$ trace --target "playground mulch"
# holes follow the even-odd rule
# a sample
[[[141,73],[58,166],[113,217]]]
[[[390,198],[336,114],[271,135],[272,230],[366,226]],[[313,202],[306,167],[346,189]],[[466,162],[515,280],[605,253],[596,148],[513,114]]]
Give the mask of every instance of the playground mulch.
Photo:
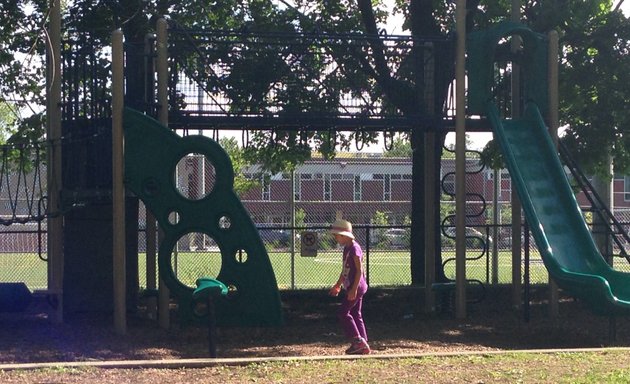
[[[627,318],[617,319],[616,339],[610,340],[609,318],[593,315],[582,303],[567,297],[561,298],[559,316],[555,319],[550,317],[544,288],[533,291],[531,305],[520,309],[513,309],[510,290],[504,289],[488,289],[482,302],[468,304],[466,319],[457,319],[450,307],[431,315],[423,313],[422,292],[414,289],[384,290],[372,289],[366,298],[364,313],[373,351],[379,354],[413,354],[433,352],[484,351],[558,348],[581,348],[630,345],[630,329]],[[111,316],[100,314],[77,314],[67,317],[64,324],[56,325],[49,321],[43,307],[33,305],[23,313],[0,313],[0,363],[66,362],[87,361],[188,359],[208,357],[207,329],[201,326],[179,327],[174,314],[172,327],[167,330],[160,328],[156,321],[148,318],[142,308],[128,317],[128,331],[126,335],[115,334]],[[217,336],[218,357],[270,357],[335,355],[342,354],[347,345],[340,331],[335,315],[338,299],[326,296],[324,292],[283,293],[286,325],[275,328],[219,328]]]

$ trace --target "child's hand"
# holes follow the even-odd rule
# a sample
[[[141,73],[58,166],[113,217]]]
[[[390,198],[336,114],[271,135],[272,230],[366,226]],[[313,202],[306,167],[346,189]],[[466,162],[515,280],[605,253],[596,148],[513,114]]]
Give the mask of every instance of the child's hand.
[[[348,301],[354,301],[356,299],[357,295],[357,291],[356,289],[354,290],[349,290],[347,293],[347,297],[346,297]]]
[[[339,285],[334,285],[329,291],[329,296],[331,296],[335,297],[339,295],[341,288]]]

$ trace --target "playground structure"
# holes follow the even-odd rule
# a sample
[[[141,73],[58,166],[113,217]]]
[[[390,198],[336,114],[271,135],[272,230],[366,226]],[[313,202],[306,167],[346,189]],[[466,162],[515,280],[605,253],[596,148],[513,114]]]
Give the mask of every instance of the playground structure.
[[[263,324],[277,325],[282,323],[279,295],[274,273],[264,246],[254,225],[233,190],[233,173],[229,157],[217,143],[203,136],[189,136],[182,138],[153,120],[136,111],[128,110],[124,114],[125,130],[125,171],[126,186],[142,200],[157,219],[164,234],[158,256],[160,275],[174,296],[178,298],[181,315],[189,318],[194,311],[192,299],[193,288],[186,286],[179,281],[173,271],[171,256],[178,240],[195,230],[210,234],[221,250],[222,260],[220,272],[216,278],[233,289],[232,296],[216,303],[218,315],[222,324],[241,325]],[[211,165],[211,187],[207,195],[196,201],[185,198],[175,189],[173,174],[163,170],[174,170],[179,159],[189,153],[198,153],[204,155]],[[162,156],[153,156],[158,152]]]
[[[123,117],[122,88],[122,45],[120,41],[114,44],[114,78],[114,191],[113,195],[115,228],[114,247],[115,320],[117,328],[124,333],[125,300],[124,185],[145,201],[165,233],[158,254],[160,276],[185,310],[193,310],[193,287],[182,286],[173,275],[170,255],[174,242],[192,229],[210,234],[218,242],[222,252],[223,268],[216,278],[236,287],[241,301],[227,297],[219,301],[217,314],[230,322],[244,320],[244,325],[256,321],[269,324],[280,324],[278,293],[263,247],[250,222],[231,194],[229,165],[225,163],[225,155],[207,138],[190,138],[181,142],[165,128],[169,125],[167,108],[158,109],[160,124],[130,110]],[[607,267],[595,247],[588,241],[590,235],[576,205],[565,187],[565,175],[557,170],[557,156],[553,147],[544,147],[545,152],[534,152],[534,147],[519,155],[510,142],[518,134],[531,129],[533,143],[548,142],[545,125],[536,111],[554,113],[554,107],[546,105],[555,95],[546,88],[554,82],[552,76],[545,81],[552,53],[546,50],[546,39],[517,24],[504,24],[496,30],[481,32],[469,39],[469,61],[480,60],[476,72],[469,66],[469,107],[472,114],[487,115],[506,156],[518,188],[526,215],[540,249],[549,250],[543,258],[553,278],[567,291],[590,302],[602,314],[625,313],[627,293],[619,288],[627,279],[627,275],[614,272]],[[493,52],[499,39],[514,35],[524,38],[524,56],[534,60],[523,66],[529,79],[523,83],[536,88],[524,90],[526,99],[534,100],[523,116],[504,121],[491,103]],[[212,197],[194,202],[185,201],[170,185],[174,161],[187,153],[202,153],[215,164],[217,182]],[[463,143],[467,116],[464,108],[457,108],[456,124],[457,140],[457,238],[456,315],[465,318],[466,291],[465,250],[465,195]],[[543,169],[549,172],[543,180],[554,190],[564,190],[556,206],[569,201],[570,216],[540,213],[539,205],[543,197],[532,192],[533,171]],[[464,99],[464,69],[465,35],[458,35],[457,106],[467,105]],[[158,97],[162,106],[169,105],[166,75],[167,70],[158,68]],[[572,234],[554,235],[548,230],[556,224],[552,219],[582,232]],[[426,256],[425,282],[427,286],[434,282],[434,258]],[[158,30],[158,57],[164,60],[165,36],[166,24],[162,23]],[[570,250],[576,238],[582,239],[585,252],[577,257]],[[526,165],[528,156],[544,158],[544,167]],[[155,150],[148,151],[147,139],[163,135]],[[428,312],[433,309],[433,292],[429,288],[425,292]],[[220,210],[209,203],[210,198],[225,201]],[[124,124],[126,153],[122,159],[122,129]],[[423,236],[434,239],[436,229],[429,229]],[[50,264],[53,271],[61,267],[53,257]],[[429,255],[435,253],[429,240],[425,252]],[[515,261],[514,270],[518,270],[520,283],[520,259]],[[173,200],[182,201],[184,208],[175,207]],[[247,262],[238,261],[242,254],[247,254]],[[239,245],[243,238],[248,238],[248,245]],[[174,148],[179,148],[167,157],[165,153]],[[427,213],[427,222],[437,221]],[[158,59],[158,66],[166,64]],[[126,167],[124,180],[122,169]]]
[[[596,246],[576,200],[559,158],[557,147],[550,135],[542,115],[548,105],[547,88],[541,86],[540,78],[546,78],[547,69],[544,64],[548,55],[546,42],[543,37],[522,26],[507,22],[487,31],[471,36],[471,53],[469,57],[471,85],[469,109],[474,112],[484,110],[490,121],[522,203],[526,218],[550,275],[556,283],[572,295],[586,301],[594,312],[604,315],[627,314],[630,307],[628,285],[630,274],[617,271],[610,267]],[[526,59],[524,83],[531,88],[524,89],[525,109],[521,117],[503,120],[490,94],[491,90],[485,67],[494,60],[493,52],[499,41],[509,35],[519,35],[523,41],[523,52]]]
[[[546,78],[549,56],[545,38],[518,24],[508,22],[500,25],[491,30],[479,32],[470,38],[469,69],[470,84],[468,105],[470,113],[487,114],[508,161],[508,167],[516,179],[516,186],[528,220],[532,226],[534,237],[543,252],[543,259],[553,278],[566,290],[590,303],[596,312],[603,314],[623,313],[625,292],[616,287],[623,286],[622,281],[629,277],[624,273],[612,272],[588,235],[571,233],[568,228],[588,229],[573,196],[548,133],[536,106],[543,105],[543,110],[547,109],[548,92],[547,85],[549,81],[540,81]],[[518,35],[524,39],[523,55],[527,61],[524,66],[525,80],[524,99],[530,101],[523,118],[501,121],[498,110],[492,104],[491,90],[493,79],[492,66],[494,62],[493,52],[501,39],[513,35]],[[563,212],[570,215],[570,207],[575,207],[573,216],[568,217],[554,213],[540,212],[540,197],[529,190],[540,170],[547,177],[546,182],[556,188],[543,188],[548,195],[553,190],[561,202],[570,202]],[[513,145],[509,144],[508,133],[516,131],[521,135],[512,141],[523,147],[523,143],[531,141],[531,148],[542,147],[552,151],[534,155],[550,168],[536,164],[527,165],[534,149],[527,152],[521,148],[522,155],[515,160]],[[456,287],[458,308],[462,307],[461,302],[464,297],[465,273],[460,273],[459,262]],[[575,244],[576,237],[587,242],[581,249],[588,249],[579,258],[564,256],[564,252],[572,253],[571,244]],[[570,277],[587,273],[588,279],[602,282],[600,289],[592,289],[587,281]],[[431,273],[427,273],[425,284],[432,284]],[[616,280],[612,285],[615,295],[607,287],[611,279]],[[458,215],[458,228],[466,223]],[[558,201],[543,206],[560,206]],[[559,220],[564,222],[564,226],[553,225]],[[561,234],[553,237],[554,230]],[[435,269],[426,267],[427,272]],[[458,245],[458,255],[462,247]],[[588,258],[593,261],[584,263]],[[458,187],[464,183],[455,183]]]

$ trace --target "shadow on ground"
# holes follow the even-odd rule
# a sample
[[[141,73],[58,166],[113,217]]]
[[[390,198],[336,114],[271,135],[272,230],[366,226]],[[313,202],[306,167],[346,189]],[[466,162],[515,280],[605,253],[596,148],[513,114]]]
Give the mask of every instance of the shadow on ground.
[[[365,301],[364,314],[372,348],[376,353],[387,354],[484,350],[538,349],[555,348],[579,348],[630,345],[629,318],[617,318],[616,339],[609,339],[609,318],[593,315],[582,303],[562,296],[558,318],[549,317],[546,288],[533,289],[530,307],[513,308],[509,287],[488,289],[484,302],[468,305],[466,319],[456,319],[450,308],[431,314],[424,314],[422,289],[370,289]],[[34,304],[22,313],[0,313],[0,363],[68,361],[199,358],[208,356],[207,329],[200,326],[178,327],[175,314],[170,330],[161,329],[155,320],[147,318],[142,308],[128,317],[128,333],[120,336],[114,332],[111,314],[76,314],[67,318],[65,324],[55,325],[50,323],[42,306]],[[217,340],[219,357],[251,357],[333,355],[343,353],[347,345],[336,319],[337,298],[329,298],[324,291],[282,293],[286,324],[282,327],[260,328],[218,328]],[[529,311],[529,321],[525,321],[525,308]]]

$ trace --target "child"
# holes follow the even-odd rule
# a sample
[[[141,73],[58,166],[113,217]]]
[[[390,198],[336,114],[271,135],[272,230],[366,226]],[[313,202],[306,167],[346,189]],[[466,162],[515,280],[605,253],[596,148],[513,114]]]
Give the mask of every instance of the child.
[[[369,354],[371,351],[367,341],[368,340],[364,323],[362,316],[362,307],[363,299],[368,287],[363,273],[362,262],[363,255],[361,247],[354,239],[351,222],[339,219],[332,224],[331,232],[334,236],[337,243],[343,246],[343,253],[342,270],[339,278],[335,285],[329,290],[329,295],[336,296],[339,294],[342,284],[346,291],[346,295],[343,300],[339,309],[338,317],[345,334],[352,342],[350,346],[346,351],[347,354]]]

